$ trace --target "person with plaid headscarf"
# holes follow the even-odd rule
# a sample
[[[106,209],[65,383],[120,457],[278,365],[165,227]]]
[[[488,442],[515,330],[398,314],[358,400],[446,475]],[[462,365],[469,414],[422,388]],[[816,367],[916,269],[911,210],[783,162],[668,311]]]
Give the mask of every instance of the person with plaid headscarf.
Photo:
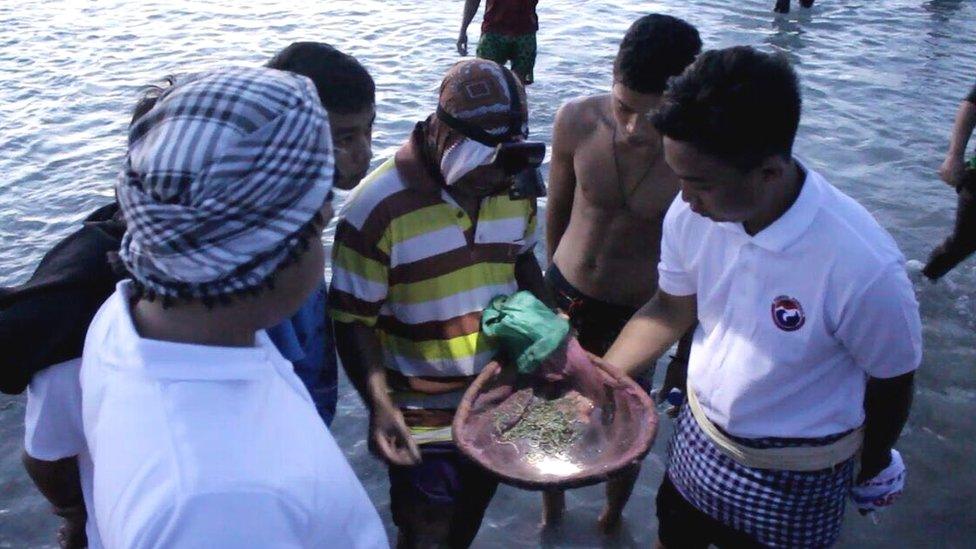
[[[119,249],[125,227],[118,203],[114,200],[86,217],[82,227],[49,250],[27,283],[15,288],[0,288],[0,346],[7,350],[6,359],[0,361],[0,391],[17,395],[27,389],[22,462],[28,474],[62,521],[57,537],[62,547],[102,547],[91,507],[92,466],[82,432],[79,373],[85,333],[98,308],[112,294],[118,281],[128,275],[110,260]],[[371,156],[371,135],[375,114],[375,86],[367,70],[354,58],[324,43],[298,41],[279,51],[266,66],[307,76],[312,80],[329,117],[330,132],[336,150],[334,186],[344,190],[355,186],[363,178]],[[323,421],[329,426],[334,416],[338,397],[338,366],[326,304],[327,285],[323,282],[295,314],[266,331],[277,349],[294,365],[295,371],[308,390]],[[143,94],[132,111],[130,126],[153,107],[164,87],[152,86]],[[178,79],[167,78],[169,87]]]
[[[234,68],[196,75],[163,92],[152,109],[133,124],[116,191],[126,227],[119,256],[132,279],[122,281],[96,315],[86,337],[81,374],[83,428],[94,466],[94,509],[100,537],[107,547],[214,546],[386,547],[385,531],[363,488],[317,414],[307,390],[264,331],[296,312],[320,281],[325,261],[320,235],[332,212],[333,153],[328,117],[309,78],[275,70]]]
[[[498,161],[502,155],[544,146],[526,143],[528,111],[523,87],[511,72],[491,61],[473,60],[457,63],[442,81],[437,112],[416,125],[410,138],[393,157],[374,171],[351,196],[340,214],[333,251],[333,277],[330,289],[330,311],[335,321],[337,348],[347,373],[371,411],[369,445],[389,466],[392,516],[399,530],[399,547],[467,547],[475,537],[498,481],[460,454],[452,441],[451,420],[465,388],[495,355],[494,343],[480,331],[480,317],[492,297],[525,289],[545,298],[544,281],[533,251],[536,240],[536,195],[515,193],[513,178]]]

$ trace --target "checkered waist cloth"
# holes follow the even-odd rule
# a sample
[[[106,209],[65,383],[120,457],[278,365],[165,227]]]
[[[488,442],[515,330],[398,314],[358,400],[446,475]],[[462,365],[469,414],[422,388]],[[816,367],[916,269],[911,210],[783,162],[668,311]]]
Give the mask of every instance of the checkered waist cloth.
[[[687,501],[711,517],[754,538],[760,544],[772,547],[829,547],[838,539],[853,474],[855,457],[829,469],[807,472],[754,469],[741,465],[721,452],[701,429],[685,404],[680,412],[668,450],[669,457],[668,474],[677,489]],[[843,433],[821,439],[743,439],[733,437],[737,442],[759,448],[826,445],[843,437]]]

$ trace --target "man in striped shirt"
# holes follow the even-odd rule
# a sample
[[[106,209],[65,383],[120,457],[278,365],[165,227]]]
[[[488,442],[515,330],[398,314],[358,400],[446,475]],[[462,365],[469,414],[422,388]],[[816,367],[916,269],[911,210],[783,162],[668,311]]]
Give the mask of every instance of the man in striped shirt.
[[[537,204],[534,196],[512,192],[514,173],[502,152],[526,151],[527,109],[524,89],[511,72],[491,61],[473,60],[455,64],[442,83],[437,113],[417,124],[409,140],[357,189],[341,212],[334,247],[334,273],[330,294],[339,352],[348,375],[371,410],[370,445],[390,466],[392,515],[400,531],[399,546],[469,546],[498,483],[458,453],[451,440],[450,423],[463,391],[495,354],[494,344],[480,331],[481,313],[493,297],[526,289],[546,300],[542,275],[535,256]]]

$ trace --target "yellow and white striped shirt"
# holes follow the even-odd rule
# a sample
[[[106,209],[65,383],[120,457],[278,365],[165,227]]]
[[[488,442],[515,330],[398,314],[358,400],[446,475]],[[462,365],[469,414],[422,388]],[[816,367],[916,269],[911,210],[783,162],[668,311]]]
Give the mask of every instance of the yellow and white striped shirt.
[[[481,313],[493,297],[517,292],[514,267],[518,256],[532,251],[536,243],[536,199],[512,199],[505,193],[482,200],[476,224],[424,168],[418,155],[415,135],[396,155],[374,171],[358,188],[340,212],[333,253],[333,276],[330,294],[330,312],[337,322],[358,322],[376,329],[383,347],[387,367],[407,377],[454,378],[476,375],[495,355],[494,345],[480,330]]]

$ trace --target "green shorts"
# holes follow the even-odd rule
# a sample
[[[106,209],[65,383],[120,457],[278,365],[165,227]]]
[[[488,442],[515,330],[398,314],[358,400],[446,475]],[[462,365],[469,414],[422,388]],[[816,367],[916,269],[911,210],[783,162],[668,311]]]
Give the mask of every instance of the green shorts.
[[[492,33],[483,33],[477,48],[477,57],[485,59],[489,59],[502,65],[511,60],[511,69],[526,85],[534,81],[533,69],[534,69],[537,47],[536,42],[536,34],[532,33],[512,36]]]

